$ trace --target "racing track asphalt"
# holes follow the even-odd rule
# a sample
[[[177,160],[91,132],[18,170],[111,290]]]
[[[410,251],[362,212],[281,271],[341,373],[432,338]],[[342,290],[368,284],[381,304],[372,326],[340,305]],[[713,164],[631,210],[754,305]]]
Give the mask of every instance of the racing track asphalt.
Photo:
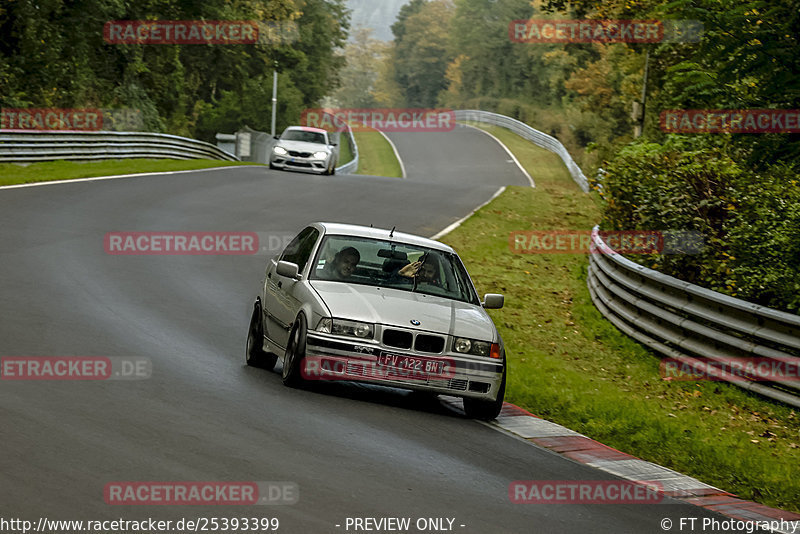
[[[472,129],[458,128],[454,132],[433,134],[390,133],[410,172],[407,180],[360,176],[323,177],[247,167],[0,190],[0,356],[147,356],[153,361],[152,379],[136,381],[0,381],[0,488],[2,517],[28,519],[168,519],[208,517],[278,517],[284,533],[343,533],[346,517],[454,517],[455,532],[487,534],[533,532],[660,533],[659,520],[666,516],[723,517],[682,503],[651,505],[522,505],[509,503],[508,486],[514,480],[608,480],[612,477],[463,416],[441,404],[399,391],[345,384],[320,384],[297,390],[282,386],[279,374],[245,366],[244,345],[251,307],[267,256],[108,256],[102,247],[105,233],[117,231],[251,231],[282,236],[315,219],[387,226],[430,236],[487,200],[501,185],[528,183],[495,142]],[[103,486],[114,481],[291,481],[299,484],[300,502],[282,506],[110,506],[103,501]]]

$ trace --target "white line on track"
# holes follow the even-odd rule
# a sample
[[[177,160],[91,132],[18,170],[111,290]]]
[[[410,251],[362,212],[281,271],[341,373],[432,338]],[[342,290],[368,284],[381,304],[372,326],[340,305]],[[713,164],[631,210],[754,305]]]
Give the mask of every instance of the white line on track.
[[[431,239],[435,240],[439,239],[456,228],[477,211],[488,204],[502,193],[506,188],[506,186],[503,186],[496,191],[493,196],[483,203],[475,208],[468,214],[445,228],[433,236],[432,235]]]
[[[507,148],[505,144],[492,134],[480,128],[467,124],[459,123],[462,126],[468,127],[479,131],[489,136],[497,142],[506,152],[524,175],[528,180],[531,187],[536,187],[533,179],[520,163],[514,154]]]
[[[153,172],[119,175],[70,179],[59,180],[0,186],[0,189],[7,189],[42,186],[49,185],[82,182],[105,180],[134,177],[178,174],[192,172],[197,172],[246,167],[248,166],[223,166],[221,167],[213,167],[201,169],[174,171]]]

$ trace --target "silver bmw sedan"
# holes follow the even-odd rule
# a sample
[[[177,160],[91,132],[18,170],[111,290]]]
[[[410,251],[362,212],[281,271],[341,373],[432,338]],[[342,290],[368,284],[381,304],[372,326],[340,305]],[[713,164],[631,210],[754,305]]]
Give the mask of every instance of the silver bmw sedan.
[[[369,383],[461,397],[467,416],[488,421],[496,417],[502,408],[506,379],[505,347],[486,309],[503,307],[504,295],[486,294],[481,301],[461,260],[451,247],[427,238],[385,229],[333,223],[314,223],[303,229],[282,252],[268,262],[260,293],[255,302],[247,339],[246,360],[249,365],[272,369],[281,358],[283,384],[294,387],[311,380],[343,380]]]

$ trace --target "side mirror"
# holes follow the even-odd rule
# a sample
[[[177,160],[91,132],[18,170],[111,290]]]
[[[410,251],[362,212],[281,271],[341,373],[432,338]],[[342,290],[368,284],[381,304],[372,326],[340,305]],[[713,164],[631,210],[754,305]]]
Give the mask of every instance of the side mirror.
[[[298,274],[299,268],[297,264],[285,261],[278,261],[276,269],[277,274],[284,277],[291,278],[297,278]]]
[[[482,303],[483,308],[488,309],[499,309],[503,307],[504,303],[504,295],[500,294],[485,294],[484,299]]]
[[[280,136],[276,135],[274,135],[273,138],[277,140],[281,139],[280,138]]]

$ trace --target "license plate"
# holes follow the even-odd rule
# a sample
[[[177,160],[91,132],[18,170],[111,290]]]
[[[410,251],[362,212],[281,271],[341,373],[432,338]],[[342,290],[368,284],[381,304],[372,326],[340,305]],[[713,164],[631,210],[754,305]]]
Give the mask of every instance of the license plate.
[[[439,375],[443,374],[445,362],[438,360],[388,353],[383,353],[379,354],[378,363],[383,366],[393,368],[410,373],[417,374]]]

